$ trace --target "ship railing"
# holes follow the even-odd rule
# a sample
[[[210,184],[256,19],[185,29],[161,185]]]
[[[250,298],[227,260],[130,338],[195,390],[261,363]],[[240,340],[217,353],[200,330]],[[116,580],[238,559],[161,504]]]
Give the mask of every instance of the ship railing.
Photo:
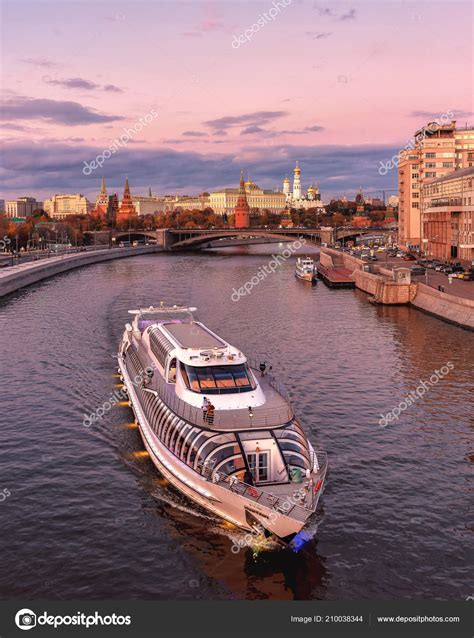
[[[289,404],[290,398],[285,386],[277,379],[271,371],[274,368],[264,359],[257,359],[251,357],[247,359],[250,367],[257,377],[263,377],[276,392],[282,396]],[[262,363],[266,365],[263,375],[260,367]]]
[[[153,379],[145,383],[144,387],[149,390],[156,391],[159,396],[175,414],[192,424],[212,429],[235,430],[256,428],[260,429],[277,427],[292,422],[293,414],[286,391],[283,386],[276,381],[272,375],[265,375],[265,379],[271,386],[284,399],[282,407],[268,408],[263,406],[224,410],[215,410],[213,419],[205,418],[203,409],[189,404],[178,397],[174,390],[174,386],[170,386],[155,374]]]
[[[292,495],[278,496],[271,492],[271,486],[265,489],[246,483],[234,476],[230,476],[214,470],[212,466],[206,462],[198,463],[197,469],[206,479],[254,502],[274,510],[277,514],[290,516],[299,520],[306,520],[308,514],[314,512],[327,468],[327,453],[322,451],[317,451],[318,465],[318,471],[313,473],[310,480],[293,484],[295,489]]]

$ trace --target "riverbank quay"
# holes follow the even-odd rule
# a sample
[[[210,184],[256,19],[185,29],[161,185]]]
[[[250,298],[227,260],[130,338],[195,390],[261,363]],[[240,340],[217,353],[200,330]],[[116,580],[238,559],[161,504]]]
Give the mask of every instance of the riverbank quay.
[[[31,261],[4,268],[0,271],[0,297],[3,297],[17,290],[58,274],[77,268],[104,261],[163,251],[163,247],[159,245],[107,248],[75,253],[52,256],[36,261]]]
[[[322,264],[327,267],[330,262],[335,267],[339,266],[350,270],[356,287],[370,295],[369,301],[385,305],[409,305],[449,323],[474,331],[474,301],[469,282],[458,282],[454,292],[454,286],[450,292],[443,292],[421,281],[421,277],[412,279],[409,269],[413,262],[387,263],[383,265],[370,264],[356,257],[335,249],[321,248]]]

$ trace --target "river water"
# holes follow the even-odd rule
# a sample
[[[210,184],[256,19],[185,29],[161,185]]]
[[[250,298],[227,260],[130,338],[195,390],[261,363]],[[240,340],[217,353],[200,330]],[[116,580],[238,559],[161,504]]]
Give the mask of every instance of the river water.
[[[472,432],[474,340],[472,334],[406,307],[373,307],[361,291],[329,291],[320,281],[314,288],[294,278],[293,257],[235,302],[230,297],[284,246],[266,245],[182,254],[147,255],[95,265],[64,274],[18,292],[0,302],[2,409],[0,415],[0,507],[2,558],[0,593],[1,598],[83,599],[104,598],[207,599],[387,599],[410,598],[464,599],[473,594],[468,576],[473,527],[469,519],[468,484],[473,458],[469,437]],[[105,402],[116,388],[114,357],[129,309],[160,302],[197,305],[200,320],[248,354],[264,356],[290,392],[295,409],[315,447],[328,451],[330,470],[318,511],[308,528],[309,541],[298,551],[230,551],[238,534],[199,511],[162,480],[145,454],[128,406],[114,406],[96,426],[84,427],[83,418]],[[421,384],[425,380],[425,392],[383,428],[379,421]],[[441,379],[428,383],[437,368]]]

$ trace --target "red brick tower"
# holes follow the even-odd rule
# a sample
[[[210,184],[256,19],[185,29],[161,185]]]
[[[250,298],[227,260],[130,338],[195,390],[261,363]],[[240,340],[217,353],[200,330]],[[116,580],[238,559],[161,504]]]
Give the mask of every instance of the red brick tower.
[[[250,208],[247,199],[244,182],[243,171],[241,171],[239,193],[235,208],[235,228],[248,228],[249,224]]]
[[[123,197],[120,206],[117,216],[117,221],[121,221],[137,214],[132,200],[128,181],[128,177],[126,177]]]
[[[102,181],[100,194],[97,196],[95,206],[94,212],[99,216],[105,218],[107,213],[109,199],[106,190],[104,177],[102,177]]]

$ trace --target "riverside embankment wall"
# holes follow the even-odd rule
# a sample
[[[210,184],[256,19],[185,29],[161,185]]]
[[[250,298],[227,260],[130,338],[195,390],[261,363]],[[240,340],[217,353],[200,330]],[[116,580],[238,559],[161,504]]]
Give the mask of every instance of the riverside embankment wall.
[[[142,254],[160,252],[164,249],[159,245],[116,248],[85,252],[45,258],[38,261],[24,263],[0,271],[0,298],[19,289],[55,275],[83,266],[113,259],[130,257]]]
[[[474,301],[469,299],[446,293],[441,292],[420,282],[403,283],[392,281],[392,271],[382,266],[372,266],[376,272],[371,273],[362,269],[366,263],[355,257],[332,249],[322,248],[321,255],[325,254],[323,265],[340,264],[352,271],[356,287],[372,296],[379,303],[390,305],[407,304],[443,320],[469,329],[474,330]]]
[[[469,299],[441,292],[420,282],[418,286],[417,294],[411,304],[418,309],[435,316],[441,318],[446,321],[469,329],[474,331],[474,300]]]

